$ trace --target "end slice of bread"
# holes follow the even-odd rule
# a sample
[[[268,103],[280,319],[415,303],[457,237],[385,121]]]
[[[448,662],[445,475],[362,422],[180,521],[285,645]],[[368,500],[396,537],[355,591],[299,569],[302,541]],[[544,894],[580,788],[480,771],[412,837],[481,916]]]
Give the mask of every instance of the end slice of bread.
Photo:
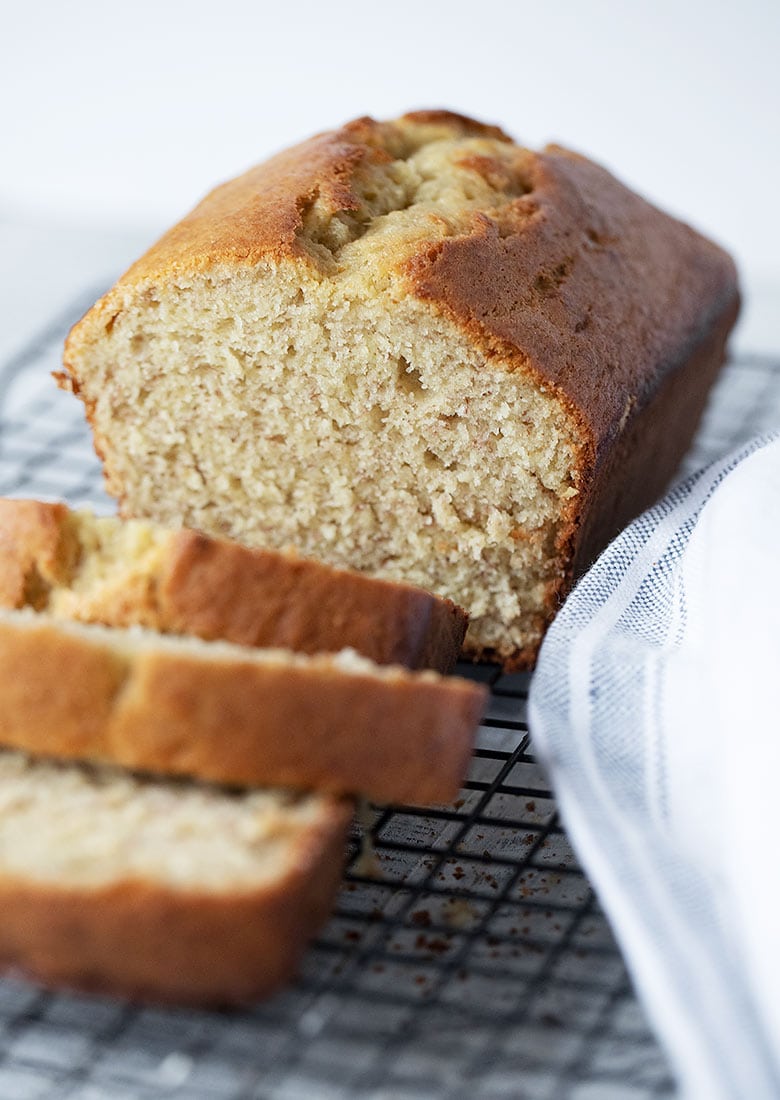
[[[315,788],[334,793],[362,793],[377,801],[425,803],[455,798],[466,772],[487,691],[472,681],[374,664],[351,650],[311,656],[280,649],[253,649],[217,642],[58,620],[45,613],[24,609],[0,611],[0,743],[36,754],[116,764],[161,774],[189,776],[217,783]]]
[[[222,639],[242,645],[280,647],[306,653],[329,652],[348,647],[379,663],[450,671],[458,656],[468,621],[464,610],[413,585],[373,579],[285,551],[251,549],[233,541],[150,522],[95,516],[86,511],[73,512],[63,504],[29,500],[0,499],[0,606],[15,608],[29,606],[57,617],[121,627],[138,625],[166,633],[193,634],[205,639]]]
[[[111,992],[142,999],[209,1004],[235,1003],[269,994],[293,975],[305,946],[330,911],[341,872],[350,804],[319,795],[297,795],[281,791],[229,791],[188,783],[159,781],[115,771],[32,759],[16,752],[0,752],[0,964],[18,967],[46,982]]]

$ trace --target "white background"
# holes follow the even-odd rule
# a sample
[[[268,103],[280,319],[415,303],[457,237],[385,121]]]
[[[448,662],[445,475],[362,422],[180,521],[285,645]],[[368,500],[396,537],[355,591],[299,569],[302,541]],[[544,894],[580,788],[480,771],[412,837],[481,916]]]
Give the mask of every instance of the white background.
[[[505,2],[397,0],[381,4],[301,0],[256,1],[76,0],[45,3],[0,0],[2,19],[0,38],[0,229],[5,260],[1,344],[18,318],[93,280],[113,277],[164,228],[191,207],[208,188],[285,145],[363,113],[386,118],[416,107],[446,106],[498,123],[529,145],[557,139],[600,160],[644,194],[726,244],[738,260],[747,294],[750,341],[780,348],[780,323],[769,333],[776,288],[780,288],[780,0],[704,0]]]

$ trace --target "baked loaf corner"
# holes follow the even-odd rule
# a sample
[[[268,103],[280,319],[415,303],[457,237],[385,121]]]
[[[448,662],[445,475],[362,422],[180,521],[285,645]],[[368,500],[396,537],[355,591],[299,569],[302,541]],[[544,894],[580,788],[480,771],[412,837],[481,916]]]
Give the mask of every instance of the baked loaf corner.
[[[453,599],[470,612],[466,651],[517,667],[533,663],[543,632],[575,577],[619,529],[661,493],[690,442],[739,306],[735,270],[726,254],[688,227],[658,211],[594,163],[556,146],[532,153],[496,129],[446,112],[418,112],[386,124],[363,118],[297,146],[219,188],[159,241],[74,328],[66,344],[63,383],[83,399],[110,490],[126,514],[177,522],[259,546],[284,546],[374,575],[407,581]]]

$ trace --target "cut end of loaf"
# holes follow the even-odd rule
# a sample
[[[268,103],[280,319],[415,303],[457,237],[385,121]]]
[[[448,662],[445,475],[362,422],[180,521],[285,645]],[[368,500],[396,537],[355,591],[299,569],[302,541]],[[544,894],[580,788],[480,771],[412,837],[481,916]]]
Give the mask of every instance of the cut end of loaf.
[[[205,276],[156,311],[128,310],[127,326],[145,330],[146,356],[111,354],[111,373],[99,367],[93,423],[103,443],[110,489],[120,494],[125,513],[176,522],[258,546],[296,546],[301,553],[393,580],[404,580],[454,600],[470,612],[470,648],[515,651],[536,637],[559,578],[554,573],[561,506],[577,492],[571,478],[574,447],[556,399],[520,382],[503,367],[485,364],[445,321],[409,304],[379,310],[373,302],[333,301],[334,285],[311,282],[298,303],[296,279],[281,294],[278,277],[267,287],[254,271],[218,283]],[[175,370],[165,370],[170,330],[187,347]],[[237,328],[231,341],[217,335],[221,319]],[[274,321],[257,313],[258,296],[274,309]],[[210,332],[203,332],[203,316],[220,313]],[[420,334],[412,347],[409,330]],[[130,457],[143,452],[143,465]]]
[[[559,397],[497,348],[488,355],[464,330],[410,289],[414,256],[481,226],[487,209],[499,233],[512,232],[530,215],[524,199],[530,188],[528,154],[493,131],[431,113],[391,124],[356,123],[340,132],[342,153],[350,167],[349,188],[314,191],[294,208],[295,232],[286,255],[236,255],[230,184],[212,199],[225,215],[213,233],[234,242],[206,256],[201,252],[152,272],[143,262],[74,330],[67,348],[66,364],[87,407],[111,492],[119,497],[124,514],[184,524],[259,546],[296,546],[302,553],[388,579],[405,580],[458,602],[471,614],[466,651],[505,659],[534,651],[561,584],[559,547],[566,540],[582,444]],[[268,165],[270,190],[286,181],[284,155]],[[171,237],[160,244],[163,262],[173,246]]]

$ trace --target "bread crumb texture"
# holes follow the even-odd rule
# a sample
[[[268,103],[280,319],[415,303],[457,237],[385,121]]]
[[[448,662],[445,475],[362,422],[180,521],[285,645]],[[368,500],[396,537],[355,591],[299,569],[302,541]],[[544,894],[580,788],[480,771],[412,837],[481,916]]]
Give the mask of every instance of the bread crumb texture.
[[[118,882],[154,882],[173,890],[215,892],[254,890],[283,876],[301,847],[309,847],[318,831],[328,831],[337,817],[334,800],[314,795],[300,795],[277,790],[230,791],[207,785],[150,779],[111,768],[81,766],[31,758],[16,752],[0,751],[0,878],[19,878],[66,887],[99,887]]]
[[[70,384],[85,402],[105,468],[108,490],[120,498],[123,514],[190,526],[258,546],[296,547],[301,553],[388,579],[408,581],[464,605],[471,617],[466,649],[505,657],[534,648],[554,607],[563,572],[561,549],[571,529],[572,503],[582,490],[584,439],[576,418],[554,386],[543,387],[517,354],[487,347],[423,294],[413,280],[414,265],[449,241],[488,229],[499,238],[517,235],[534,215],[532,155],[496,130],[452,116],[420,113],[389,124],[360,119],[331,136],[292,151],[217,190],[128,273],[71,334],[66,353]]]
[[[138,520],[121,523],[113,517],[98,517],[84,511],[67,513],[63,521],[63,539],[78,546],[78,556],[74,556],[69,574],[47,590],[46,603],[36,609],[45,610],[55,616],[89,621],[101,618],[106,607],[112,607],[114,621],[120,626],[127,622],[156,626],[158,600],[156,591],[163,562],[174,539],[174,533],[158,525]]]

